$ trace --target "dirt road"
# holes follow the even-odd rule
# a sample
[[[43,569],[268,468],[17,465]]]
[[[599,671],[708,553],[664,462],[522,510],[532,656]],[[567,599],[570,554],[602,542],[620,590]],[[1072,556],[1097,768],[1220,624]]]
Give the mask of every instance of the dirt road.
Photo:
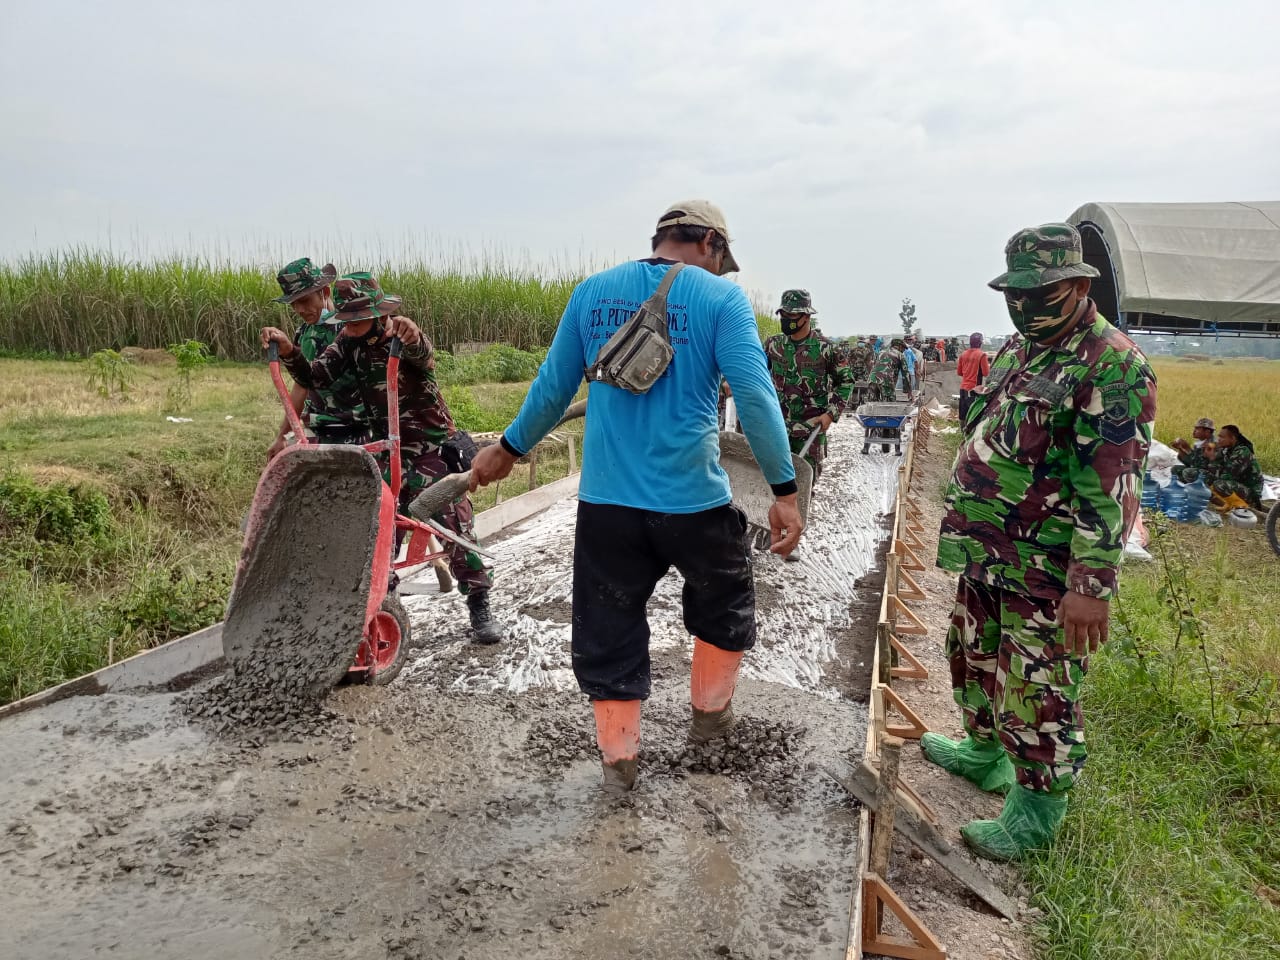
[[[326,703],[335,716],[282,743],[214,738],[186,721],[178,693],[154,691],[75,698],[10,718],[0,726],[0,762],[8,773],[0,789],[0,865],[9,877],[0,895],[0,957],[445,957],[842,957],[856,854],[856,813],[817,769],[824,759],[862,749],[868,631],[851,628],[848,614],[878,597],[879,578],[870,572],[897,460],[861,454],[857,425],[837,427],[800,564],[762,555],[758,562],[761,635],[735,703],[743,720],[725,745],[693,748],[686,742],[689,640],[679,622],[679,577],[665,578],[652,601],[655,694],[644,714],[640,790],[620,804],[600,798],[590,713],[569,672],[568,607],[572,503],[527,522],[498,543],[498,611],[512,639],[494,650],[465,642],[465,611],[458,597],[413,597],[408,602],[424,644],[398,682],[387,689],[340,687]]]

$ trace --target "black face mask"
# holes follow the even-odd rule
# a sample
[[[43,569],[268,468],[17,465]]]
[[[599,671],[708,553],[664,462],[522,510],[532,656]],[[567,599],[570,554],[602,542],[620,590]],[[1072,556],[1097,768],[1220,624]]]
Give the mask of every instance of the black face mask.
[[[786,335],[791,336],[797,333],[804,326],[808,319],[807,316],[802,314],[795,317],[780,316],[781,328]]]

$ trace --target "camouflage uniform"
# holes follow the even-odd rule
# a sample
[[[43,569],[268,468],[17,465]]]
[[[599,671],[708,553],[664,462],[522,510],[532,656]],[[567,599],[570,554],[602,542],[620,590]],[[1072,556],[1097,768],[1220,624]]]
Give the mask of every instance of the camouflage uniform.
[[[789,433],[792,453],[799,454],[813,429],[811,421],[826,413],[837,422],[853,394],[853,379],[839,347],[811,326],[809,335],[799,342],[784,333],[769,337],[765,350],[774,384]],[[814,311],[807,290],[788,290],[783,294],[781,311],[813,315]],[[820,476],[827,446],[826,432],[818,434],[804,459],[813,467],[815,483]]]
[[[1251,445],[1245,441],[1239,441],[1230,447],[1219,446],[1217,453],[1217,468],[1214,480],[1210,481],[1214,492],[1224,498],[1235,495],[1252,507],[1259,507],[1263,484],[1262,473]]]
[[[344,372],[326,389],[310,388],[302,412],[303,419],[310,432],[318,442],[364,444],[371,440],[367,409],[362,399],[354,372]],[[322,319],[320,323],[300,325],[293,339],[304,359],[309,363],[315,362],[337,338],[337,328]]]
[[[906,377],[906,364],[901,350],[894,346],[890,346],[880,351],[876,357],[870,376],[870,388],[867,395],[870,401],[889,402],[895,401],[897,397],[897,384],[899,380]]]
[[[855,382],[869,381],[872,368],[875,362],[875,354],[870,345],[863,341],[856,341],[849,351],[849,359],[850,375]]]
[[[1223,459],[1221,450],[1214,461],[1208,460],[1201,447],[1195,447],[1188,451],[1177,453],[1177,459],[1184,465],[1176,471],[1179,478],[1183,483],[1192,483],[1199,477],[1208,485],[1212,486],[1218,477]]]
[[[400,505],[402,511],[419,492],[453,471],[442,456],[441,445],[458,432],[434,375],[433,347],[425,335],[419,343],[402,348],[399,384],[401,451],[403,475]],[[370,331],[358,338],[340,336],[312,363],[297,350],[284,362],[296,381],[309,389],[326,390],[346,376],[353,376],[374,439],[385,439],[388,433],[386,376],[389,347],[381,321],[376,321]],[[451,571],[462,594],[489,589],[492,582],[492,573],[478,554],[446,540]],[[446,528],[474,542],[473,506],[466,493],[433,517]],[[384,477],[390,472],[384,462]]]
[[[1015,335],[998,354],[987,382],[975,392],[946,496],[937,565],[961,575],[946,644],[954,694],[970,736],[983,743],[997,736],[1016,769],[1018,785],[1029,790],[1055,794],[1070,788],[1086,760],[1079,689],[1088,661],[1068,654],[1055,618],[1068,589],[1105,600],[1114,596],[1124,542],[1138,514],[1141,482],[1155,415],[1155,378],[1142,353],[1089,303],[1067,339],[1048,347]],[[1077,258],[1075,273],[1042,269],[1043,284],[1087,274]]]

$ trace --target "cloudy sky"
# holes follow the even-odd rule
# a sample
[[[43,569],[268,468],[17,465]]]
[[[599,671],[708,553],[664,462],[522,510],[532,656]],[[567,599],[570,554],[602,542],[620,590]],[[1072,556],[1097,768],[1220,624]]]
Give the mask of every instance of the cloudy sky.
[[[893,329],[902,297],[912,297],[927,332],[1007,331],[1002,303],[983,284],[1002,269],[1003,241],[1021,225],[1063,218],[1087,201],[1259,200],[1280,198],[1280,5],[1273,0],[1036,3],[981,0],[609,4],[601,2],[215,2],[6,0],[0,62],[0,259],[78,243],[143,256],[190,249],[255,262],[306,254],[352,269],[387,258],[487,256],[566,267],[604,265],[645,253],[656,215],[672,200],[706,196],[726,210],[744,287],[771,302],[785,286],[809,287],[829,333]]]

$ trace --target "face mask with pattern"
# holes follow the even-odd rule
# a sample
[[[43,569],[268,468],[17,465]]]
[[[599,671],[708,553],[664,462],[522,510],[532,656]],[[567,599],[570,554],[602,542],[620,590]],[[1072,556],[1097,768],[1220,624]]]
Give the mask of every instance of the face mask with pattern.
[[[1086,299],[1076,294],[1074,285],[1069,282],[1046,287],[1024,290],[1010,288],[1004,291],[1008,312],[1015,328],[1029,341],[1041,343],[1055,339],[1074,321],[1083,306]]]
[[[797,333],[806,322],[807,316],[803,314],[788,316],[784,314],[780,316],[781,329],[786,335],[791,336]]]

